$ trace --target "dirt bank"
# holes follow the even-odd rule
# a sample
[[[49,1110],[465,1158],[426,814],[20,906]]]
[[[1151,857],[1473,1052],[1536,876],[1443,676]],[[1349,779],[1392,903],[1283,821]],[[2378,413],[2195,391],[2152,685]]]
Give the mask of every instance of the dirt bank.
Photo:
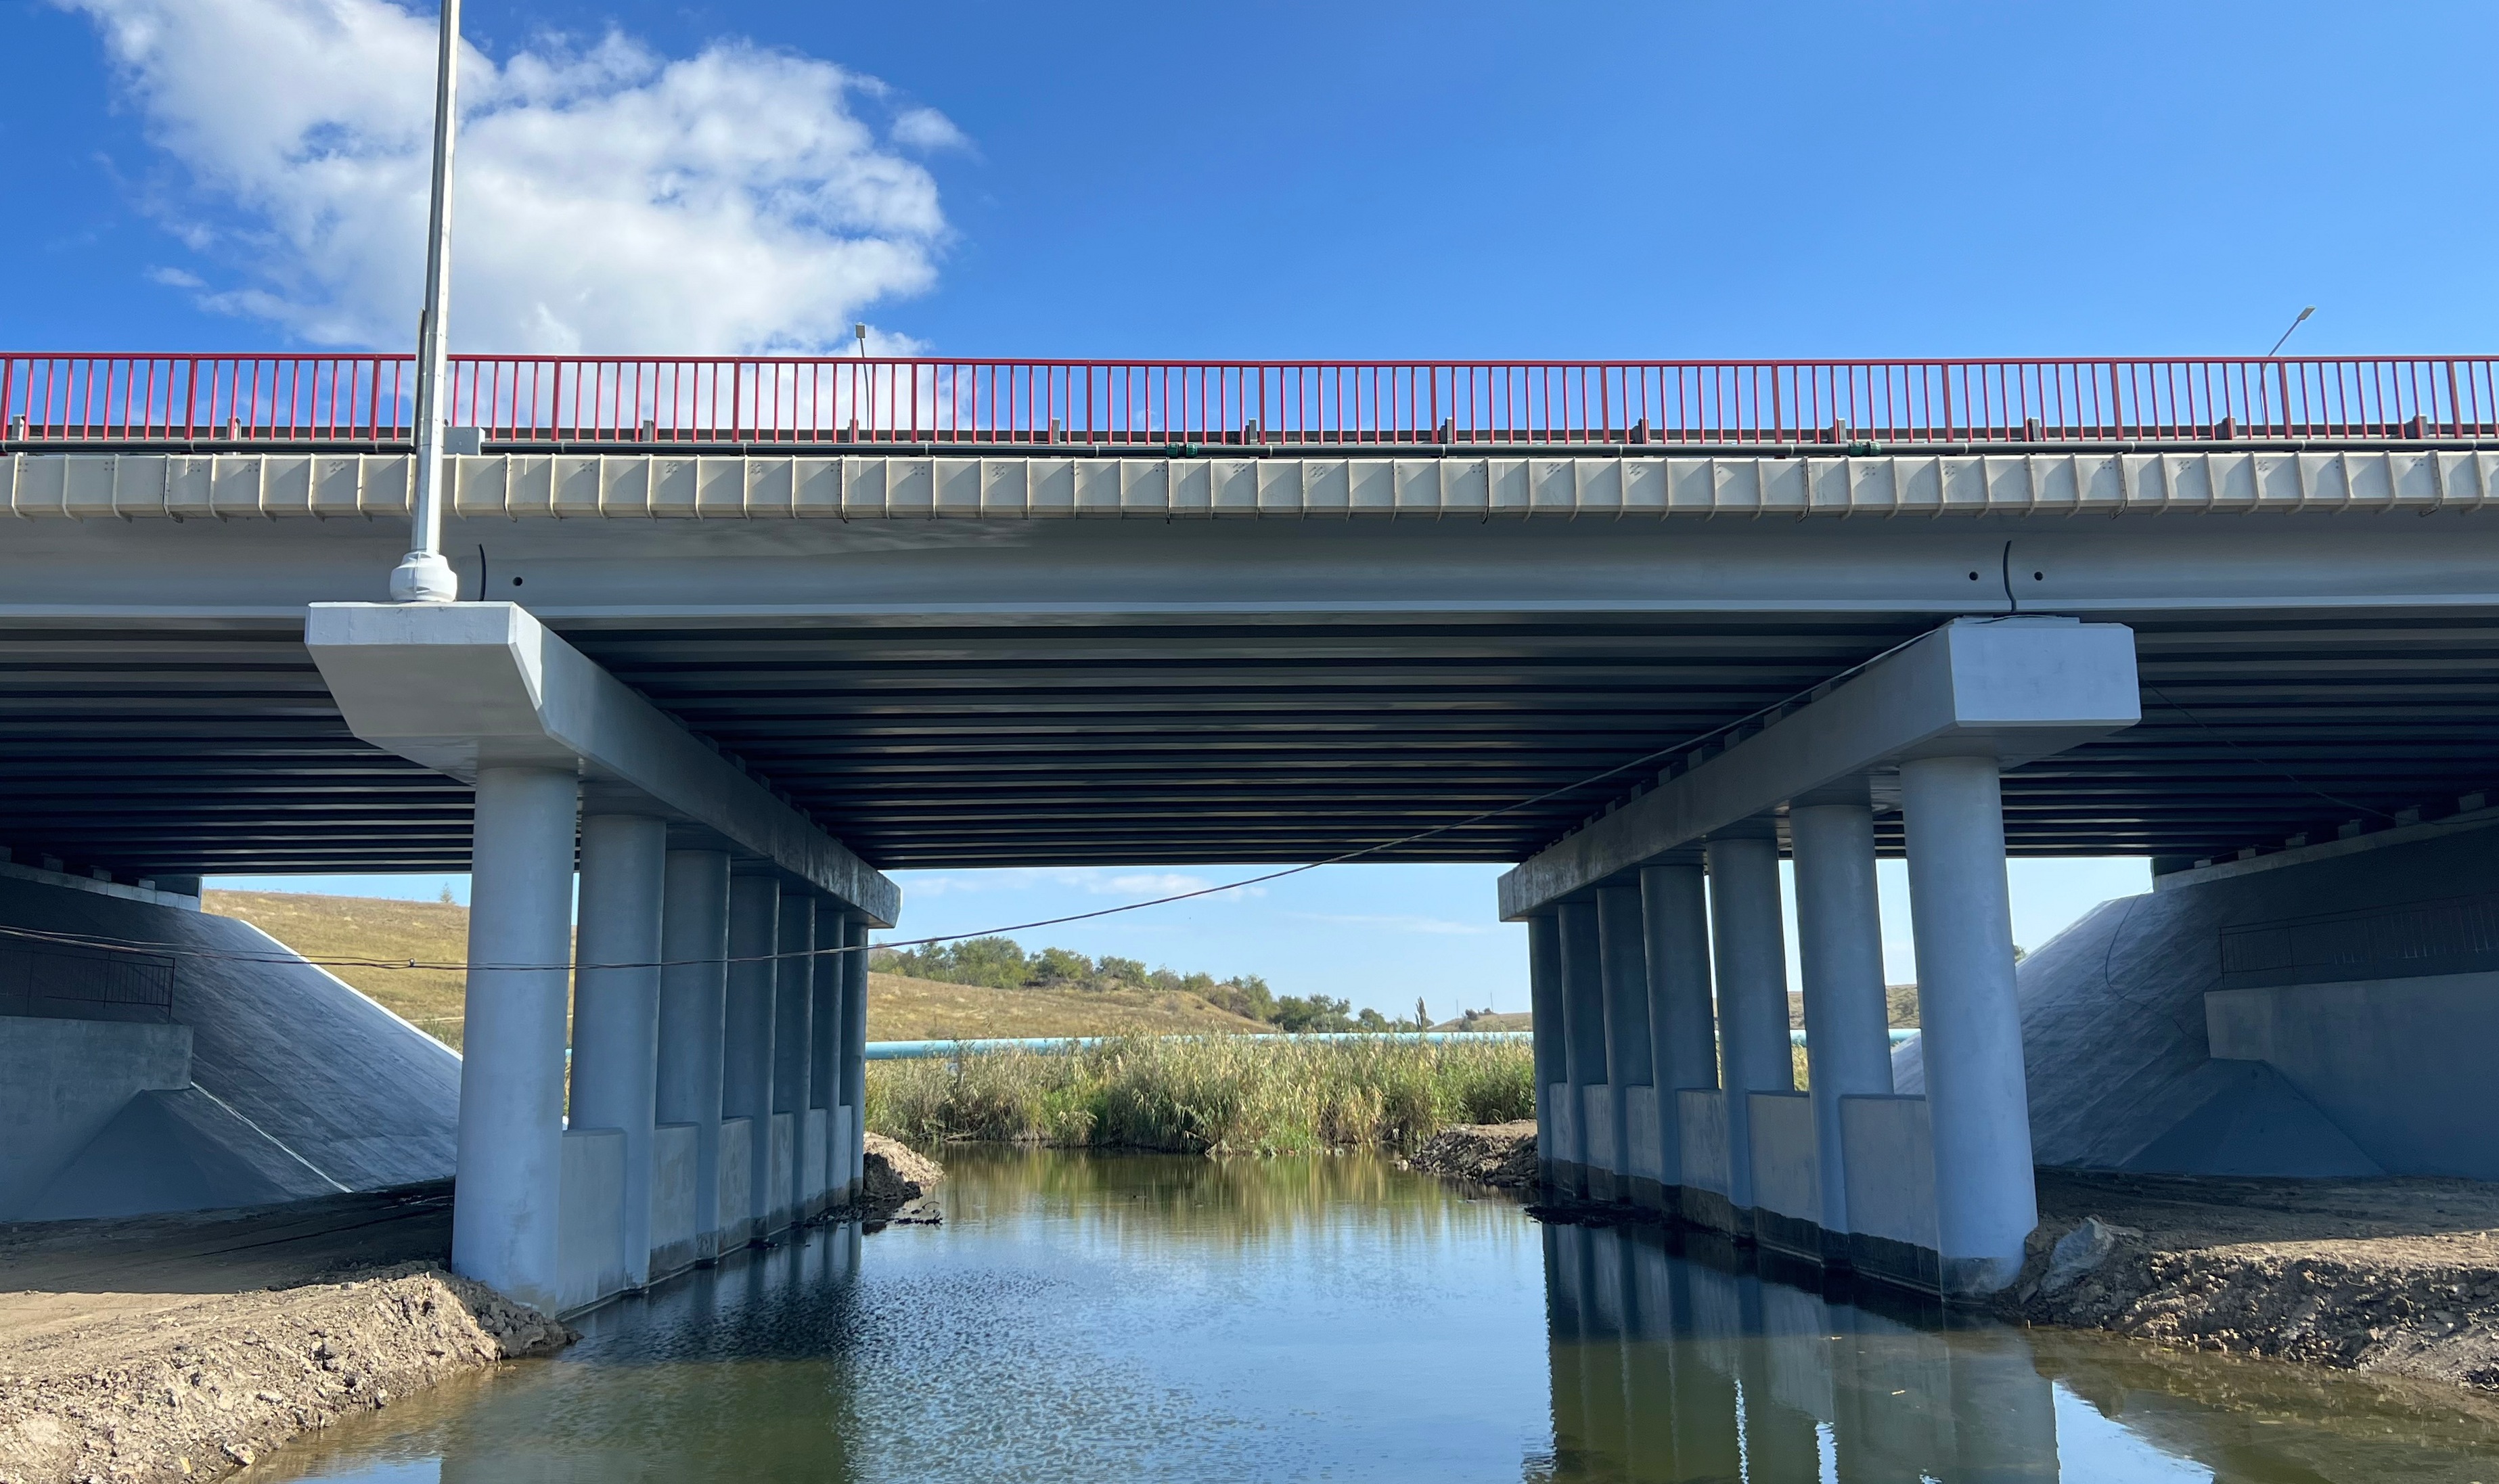
[[[297,1433],[328,1426],[349,1411],[375,1409],[458,1372],[560,1348],[574,1337],[567,1326],[445,1271],[450,1245],[450,1186],[447,1182],[271,1208],[0,1227],[0,1484],[210,1480],[244,1468]],[[874,1229],[888,1223],[934,1222],[939,1166],[895,1143],[869,1136],[862,1201],[847,1215]]]
[[[1406,1162],[1410,1169],[1504,1188],[1531,1188],[1537,1180],[1536,1124],[1532,1119],[1494,1124],[1452,1125],[1434,1135]]]
[[[846,1215],[861,1220],[871,1232],[887,1225],[936,1225],[942,1218],[932,1191],[944,1177],[939,1163],[884,1135],[865,1134],[860,1193]]]
[[[2430,1178],[2315,1181],[2042,1172],[2038,1179],[2042,1218],[2012,1307],[2028,1320],[2097,1328],[2175,1346],[2257,1355],[2499,1391],[2499,1184]]]
[[[246,1466],[297,1432],[326,1426],[349,1411],[376,1408],[452,1373],[559,1347],[572,1337],[566,1327],[440,1268],[448,1243],[449,1187],[439,1184],[248,1210],[20,1226],[0,1231],[0,1481],[15,1484],[213,1478]]]

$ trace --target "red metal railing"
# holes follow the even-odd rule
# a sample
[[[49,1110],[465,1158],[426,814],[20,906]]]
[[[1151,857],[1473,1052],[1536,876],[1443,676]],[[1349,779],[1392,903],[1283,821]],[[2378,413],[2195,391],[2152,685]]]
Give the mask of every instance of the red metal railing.
[[[1880,448],[2239,440],[2445,440],[2499,438],[2499,357],[1751,362],[1144,362],[824,358],[454,357],[448,418],[498,442],[572,445],[791,444],[1651,446],[1690,448],[1871,444]],[[0,356],[0,424],[11,446],[82,442],[358,444],[406,441],[412,422],[414,362],[399,355],[179,356],[48,354]]]

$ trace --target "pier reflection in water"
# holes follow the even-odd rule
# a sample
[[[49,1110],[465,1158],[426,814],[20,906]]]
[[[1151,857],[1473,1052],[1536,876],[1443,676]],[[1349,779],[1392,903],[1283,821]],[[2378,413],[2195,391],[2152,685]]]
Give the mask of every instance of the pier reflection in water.
[[[2280,1365],[2158,1351],[2099,1337],[1959,1321],[1881,1292],[1828,1298],[1812,1271],[1766,1270],[1716,1241],[1656,1231],[1538,1225],[1511,1201],[1468,1195],[1371,1157],[1222,1161],[1029,1150],[950,1150],[945,1226],[860,1237],[856,1228],[820,1229],[587,1315],[584,1341],[559,1357],[447,1385],[287,1446],[251,1476],[361,1484],[604,1484],[614,1481],[1246,1481],[1321,1479],[1791,1484],[1991,1481],[2499,1484],[2499,1427],[2465,1399]]]

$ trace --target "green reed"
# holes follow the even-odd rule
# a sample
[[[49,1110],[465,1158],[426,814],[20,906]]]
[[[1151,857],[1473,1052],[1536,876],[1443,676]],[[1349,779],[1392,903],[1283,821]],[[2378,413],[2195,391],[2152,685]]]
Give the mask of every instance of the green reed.
[[[1413,1043],[1362,1037],[1336,1041],[1271,1041],[1233,1036],[1123,1038],[1078,1049],[969,1051],[957,1057],[871,1063],[867,1070],[867,1128],[912,1143],[958,1139],[1192,1152],[1292,1153],[1346,1147],[1409,1147],[1449,1124],[1503,1121],[1534,1116],[1532,1048],[1522,1041]]]

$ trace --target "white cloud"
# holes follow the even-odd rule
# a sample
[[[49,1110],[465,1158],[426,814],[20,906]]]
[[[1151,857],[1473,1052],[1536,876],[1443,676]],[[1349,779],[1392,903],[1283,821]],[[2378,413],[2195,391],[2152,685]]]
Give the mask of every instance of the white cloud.
[[[896,116],[891,130],[892,137],[896,143],[912,148],[932,152],[949,149],[970,149],[970,141],[950,119],[934,109],[923,107],[907,110]]]
[[[847,346],[866,306],[928,288],[947,230],[933,177],[892,146],[927,149],[961,142],[961,133],[934,110],[906,110],[882,140],[852,105],[884,98],[884,85],[827,62],[727,41],[673,60],[615,34],[588,48],[549,41],[497,62],[469,48],[463,57],[451,330],[456,348],[496,351],[710,353]],[[396,347],[411,343],[420,297],[437,23],[386,0],[55,0],[94,19],[153,141],[185,166],[194,189],[169,225],[229,277],[202,300],[215,309],[267,319],[314,343]]]

